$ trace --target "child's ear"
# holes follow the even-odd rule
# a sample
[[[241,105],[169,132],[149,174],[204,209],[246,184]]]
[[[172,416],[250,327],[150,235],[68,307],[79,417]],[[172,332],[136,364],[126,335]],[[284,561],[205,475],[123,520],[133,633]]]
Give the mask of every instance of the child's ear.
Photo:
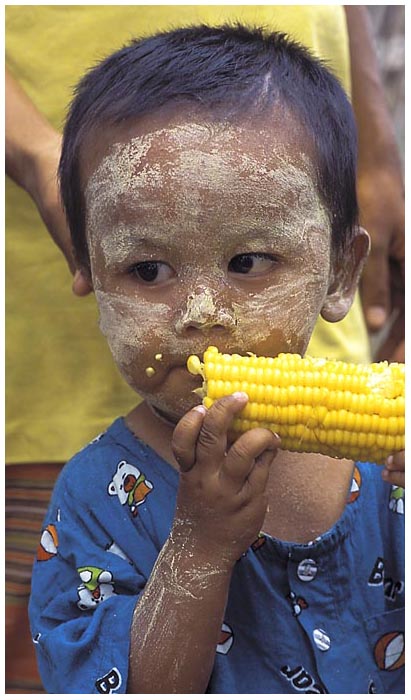
[[[80,296],[85,296],[93,291],[93,286],[91,277],[91,273],[85,269],[77,269],[74,275],[72,286],[72,290],[75,295]]]
[[[370,238],[368,233],[361,227],[357,227],[350,249],[341,261],[335,264],[332,279],[327,296],[321,311],[321,315],[326,321],[335,322],[342,320],[348,312],[353,302],[355,293],[358,286],[362,270],[367,258],[370,247]]]

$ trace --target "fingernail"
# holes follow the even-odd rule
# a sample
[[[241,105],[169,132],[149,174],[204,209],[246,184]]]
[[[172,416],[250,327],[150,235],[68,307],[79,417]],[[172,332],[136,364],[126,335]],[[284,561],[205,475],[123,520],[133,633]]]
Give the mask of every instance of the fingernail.
[[[207,411],[206,407],[205,406],[200,404],[200,405],[194,407],[192,410],[202,414],[203,415],[205,415]]]
[[[392,455],[388,456],[385,462],[385,464],[388,470],[391,466],[392,467],[394,460]]]
[[[374,327],[381,327],[385,323],[387,319],[387,315],[386,311],[383,307],[377,306],[373,306],[367,309],[366,315],[368,323]]]
[[[233,392],[232,397],[238,400],[244,401],[249,399],[248,395],[244,392]]]

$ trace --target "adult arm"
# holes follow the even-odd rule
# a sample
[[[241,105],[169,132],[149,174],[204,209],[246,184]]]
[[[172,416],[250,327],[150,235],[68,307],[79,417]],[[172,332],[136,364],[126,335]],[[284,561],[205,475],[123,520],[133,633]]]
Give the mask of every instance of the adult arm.
[[[39,111],[10,73],[6,69],[5,86],[6,105],[5,118],[5,150],[6,174],[28,193],[33,200],[52,238],[64,255],[73,275],[76,270],[72,249],[70,235],[60,198],[57,177],[57,171],[61,148],[61,136]],[[73,286],[73,291],[81,296],[91,291],[84,278],[77,274]]]
[[[378,352],[378,359],[404,360],[404,187],[400,157],[379,71],[369,18],[366,6],[345,5],[350,48],[353,105],[358,129],[359,143],[358,178],[358,193],[361,223],[368,231],[372,240],[371,252],[363,273],[361,285],[361,295],[366,321],[370,331],[380,331],[392,314],[394,320],[387,339]]]

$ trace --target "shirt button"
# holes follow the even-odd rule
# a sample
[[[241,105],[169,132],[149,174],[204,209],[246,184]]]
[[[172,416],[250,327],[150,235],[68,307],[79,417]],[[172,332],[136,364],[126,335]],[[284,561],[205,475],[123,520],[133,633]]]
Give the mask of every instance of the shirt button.
[[[313,636],[314,642],[320,651],[326,651],[330,649],[331,643],[330,637],[328,635],[324,630],[318,628],[313,631]]]
[[[318,571],[318,567],[316,563],[313,559],[303,559],[299,564],[297,570],[297,575],[300,580],[306,582],[312,581],[316,576]]]

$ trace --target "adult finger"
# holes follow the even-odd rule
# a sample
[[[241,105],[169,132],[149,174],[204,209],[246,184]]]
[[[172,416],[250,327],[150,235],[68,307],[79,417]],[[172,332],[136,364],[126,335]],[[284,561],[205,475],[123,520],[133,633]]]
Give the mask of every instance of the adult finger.
[[[401,250],[394,250],[395,254],[399,253],[399,257],[391,259],[390,266],[391,298],[392,317],[393,321],[390,318],[389,331],[377,354],[377,359],[386,359],[392,362],[405,362],[405,280],[404,261],[401,257]]]
[[[384,325],[388,317],[390,308],[390,293],[388,252],[385,246],[374,244],[374,239],[372,239],[371,251],[363,271],[361,281],[361,298],[365,319],[368,327],[371,332],[381,329]]]
[[[171,447],[177,462],[182,472],[189,471],[193,466],[196,460],[196,445],[199,433],[201,429],[206,412],[206,408],[201,405],[195,407],[183,416],[175,428],[173,433]]]
[[[405,315],[403,309],[397,317],[389,329],[387,336],[377,350],[375,360],[380,361],[387,360],[391,362],[405,362]]]

